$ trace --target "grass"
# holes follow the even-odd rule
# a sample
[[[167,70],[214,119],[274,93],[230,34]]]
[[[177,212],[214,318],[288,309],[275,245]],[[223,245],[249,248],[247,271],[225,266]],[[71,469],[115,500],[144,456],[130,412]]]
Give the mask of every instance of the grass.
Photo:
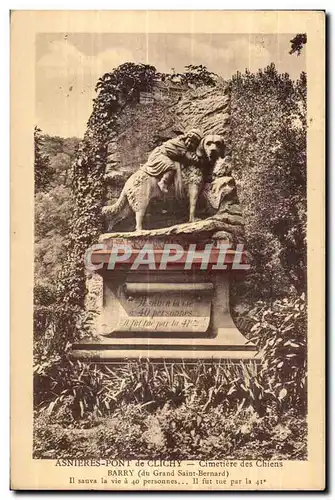
[[[195,365],[175,364],[159,364],[147,361],[135,361],[123,366],[98,366],[71,360],[67,357],[38,356],[34,368],[34,458],[93,457],[191,459],[215,459],[219,458],[304,460],[307,454],[306,443],[307,383],[306,302],[303,296],[279,300],[270,305],[260,301],[239,320],[249,339],[259,346],[262,362],[258,367],[253,362],[234,364],[230,363],[209,365],[199,362]]]
[[[259,384],[256,365],[226,365],[158,365],[148,362],[134,362],[124,367],[100,368],[78,362],[67,361],[56,383],[51,382],[54,396],[50,402],[43,398],[35,412],[34,437],[34,458],[73,458],[77,457],[110,458],[218,459],[223,458],[248,459],[306,459],[306,420],[297,407],[295,411],[286,408],[280,399],[271,398]],[[48,390],[44,383],[44,391]]]
[[[88,457],[93,458],[156,459],[216,459],[231,458],[238,459],[299,460],[306,459],[306,422],[304,418],[289,412],[278,417],[271,409],[262,418],[250,407],[237,412],[228,412],[221,404],[202,413],[196,402],[190,406],[183,404],[176,408],[168,405],[151,412],[141,405],[123,403],[109,417],[94,417],[80,429],[70,424],[55,423],[55,419],[46,413],[39,413],[35,420],[34,443],[34,458],[79,458]]]

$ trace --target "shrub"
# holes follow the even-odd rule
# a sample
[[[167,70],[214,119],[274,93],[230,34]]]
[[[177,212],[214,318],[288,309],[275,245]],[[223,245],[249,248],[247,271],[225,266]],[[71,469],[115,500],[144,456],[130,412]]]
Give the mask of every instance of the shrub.
[[[108,399],[105,397],[106,393],[106,386],[110,380],[101,370],[89,364],[78,361],[74,362],[66,358],[62,363],[45,365],[37,365],[35,368],[34,392],[35,400],[35,405],[40,406],[49,414],[60,411],[65,407],[69,406],[73,419],[82,419],[90,414],[97,416],[101,415],[103,407],[109,409]]]
[[[303,293],[300,297],[279,299],[273,302],[270,308],[266,302],[258,301],[253,309],[238,319],[245,331],[249,329],[249,341],[253,342],[259,347],[262,360],[261,369],[259,373],[259,379],[264,389],[265,393],[278,403],[278,408],[285,409],[293,407],[302,412],[306,411],[307,404],[307,308],[305,296]]]
[[[265,289],[268,294],[285,295],[292,284],[300,295],[306,289],[307,273],[306,250],[306,213],[307,209],[306,180],[307,81],[305,73],[301,73],[300,78],[295,81],[291,80],[288,74],[280,74],[273,63],[253,74],[247,70],[232,77],[231,145],[233,170],[239,189],[239,197],[244,208],[248,249],[255,258],[250,273],[251,278],[245,285],[253,296],[258,293],[261,299]]]

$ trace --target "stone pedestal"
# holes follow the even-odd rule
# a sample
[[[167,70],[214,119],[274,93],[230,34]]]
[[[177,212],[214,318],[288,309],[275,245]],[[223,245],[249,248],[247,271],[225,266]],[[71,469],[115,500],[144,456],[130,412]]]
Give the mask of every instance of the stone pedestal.
[[[74,345],[72,355],[76,358],[99,362],[116,362],[141,358],[158,360],[194,362],[200,360],[230,360],[234,361],[254,359],[257,353],[256,347],[248,342],[236,327],[230,314],[229,285],[232,273],[242,271],[245,254],[234,250],[228,250],[225,254],[225,259],[219,263],[219,249],[214,247],[211,251],[207,263],[203,264],[201,257],[192,259],[192,262],[185,266],[189,245],[184,245],[184,252],[178,260],[161,265],[164,244],[160,242],[149,243],[152,255],[146,255],[146,263],[134,266],[142,247],[140,243],[132,241],[132,251],[127,259],[116,263],[113,245],[120,244],[120,240],[108,239],[102,248],[91,253],[91,263],[98,268],[88,281],[89,290],[87,307],[96,311],[96,319],[93,330],[93,335]],[[196,245],[196,253],[200,255],[205,245]]]

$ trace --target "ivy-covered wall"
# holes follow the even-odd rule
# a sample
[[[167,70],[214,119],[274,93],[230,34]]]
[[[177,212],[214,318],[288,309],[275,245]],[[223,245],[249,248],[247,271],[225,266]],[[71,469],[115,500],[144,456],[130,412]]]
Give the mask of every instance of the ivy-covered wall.
[[[83,259],[86,249],[97,240],[104,228],[101,213],[102,206],[117,199],[124,182],[147,158],[149,152],[160,143],[190,127],[200,127],[204,133],[217,133],[225,137],[245,215],[248,250],[254,255],[253,270],[248,291],[255,296],[279,296],[291,288],[299,293],[306,288],[306,104],[307,82],[304,72],[296,83],[286,75],[280,75],[273,65],[255,74],[237,74],[228,82],[205,78],[201,80],[180,79],[171,86],[171,78],[158,74],[152,66],[126,63],[101,78],[97,85],[97,95],[86,133],[73,168],[73,189],[74,203],[67,261],[64,265],[59,285],[60,324],[55,329],[69,341],[83,329],[82,321],[86,292],[84,263]],[[146,224],[157,227],[173,223],[173,215],[181,209],[173,199],[173,205],[153,203],[149,209]]]
[[[63,346],[68,341],[73,341],[79,334],[85,334],[87,316],[85,316],[86,274],[84,263],[84,256],[87,249],[96,242],[103,229],[101,210],[106,201],[106,185],[105,178],[108,154],[108,145],[113,137],[117,136],[119,129],[119,119],[126,108],[139,102],[141,92],[150,92],[157,78],[156,70],[152,66],[141,64],[125,63],[110,73],[105,74],[98,82],[96,87],[97,95],[84,137],[79,149],[78,154],[73,166],[73,183],[72,188],[74,199],[73,211],[69,237],[67,258],[62,270],[58,286],[58,306],[60,313],[56,319],[55,332],[55,346]]]

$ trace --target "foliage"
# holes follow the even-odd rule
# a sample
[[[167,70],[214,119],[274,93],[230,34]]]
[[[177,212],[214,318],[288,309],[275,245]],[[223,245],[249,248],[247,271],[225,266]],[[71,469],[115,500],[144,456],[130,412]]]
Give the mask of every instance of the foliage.
[[[241,315],[237,320],[241,328],[250,332],[249,341],[253,342],[259,347],[262,358],[261,369],[258,374],[260,382],[264,389],[263,399],[267,394],[272,399],[278,401],[280,410],[294,407],[302,413],[306,411],[307,404],[307,306],[304,293],[298,298],[283,298],[272,303],[271,307],[263,301],[258,301],[250,311]]]
[[[62,184],[58,186],[51,187],[46,191],[41,191],[35,194],[35,279],[52,282],[56,278],[60,271],[66,255],[66,247],[69,231],[69,223],[71,216],[73,204],[70,189]]]
[[[293,82],[287,74],[280,75],[273,64],[255,74],[247,71],[243,74],[237,73],[232,79],[232,157],[234,173],[240,186],[239,194],[244,208],[248,249],[255,257],[248,283],[253,283],[257,274],[257,289],[268,295],[281,295],[294,286],[299,295],[306,289],[306,107],[306,76],[303,72],[298,82]],[[253,286],[252,290],[253,296],[256,290]]]
[[[71,414],[73,418],[77,418],[86,416],[88,412],[97,415],[101,414],[100,405],[108,400],[103,399],[100,401],[101,394],[104,396],[103,392],[108,380],[105,374],[96,368],[92,368],[88,365],[79,361],[75,363],[69,360],[68,362],[60,367],[55,364],[47,366],[36,365],[35,370],[36,376],[35,380],[38,385],[38,390],[35,391],[35,405],[47,405],[47,411],[50,415],[54,409],[60,410],[71,403]]]
[[[47,134],[43,135],[44,140],[43,147],[44,153],[48,155],[51,159],[59,154],[65,154],[72,160],[73,160],[78,150],[79,145],[81,141],[76,137],[64,138],[57,136],[51,136]]]
[[[50,326],[55,319],[53,312],[53,306],[55,302],[56,298],[56,287],[48,282],[38,281],[34,283],[34,335],[35,339],[40,339],[48,330]]]
[[[163,365],[141,362],[110,368],[69,360],[66,353],[73,341],[90,332],[91,312],[84,312],[86,286],[83,256],[87,248],[96,240],[102,229],[100,214],[105,198],[104,180],[108,143],[118,130],[124,109],[135,109],[142,91],[148,92],[161,77],[151,65],[127,63],[100,78],[97,87],[97,95],[84,139],[79,146],[73,139],[50,138],[39,144],[40,150],[47,151],[48,165],[54,172],[44,190],[36,193],[36,229],[38,265],[40,269],[35,289],[34,401],[36,410],[35,427],[35,454],[38,459],[59,456],[121,456],[132,454],[150,459],[157,453],[160,457],[213,458],[213,452],[219,457],[249,458],[304,458],[306,453],[306,307],[304,294],[306,277],[306,74],[293,83],[287,75],[280,75],[272,65],[256,74],[239,73],[231,80],[232,100],[232,138],[233,166],[245,212],[248,247],[253,256],[252,270],[246,282],[246,308],[236,319],[243,333],[250,332],[249,339],[261,348],[261,364]],[[216,78],[203,67],[188,66],[184,84],[213,86],[207,78]],[[60,261],[64,261],[59,279],[50,276]],[[260,295],[263,300],[249,306],[250,296]],[[66,151],[76,154],[75,162]]]
[[[251,407],[237,411],[228,411],[221,405],[209,408],[204,414],[196,401],[189,405],[184,403],[177,407],[165,406],[152,412],[145,407],[123,402],[110,416],[94,418],[88,427],[76,428],[71,424],[63,425],[53,416],[44,411],[36,415],[34,427],[34,458],[73,458],[87,456],[94,458],[102,457],[106,458],[179,459],[252,459],[273,460],[292,459],[299,460],[306,459],[306,439],[307,431],[305,419],[290,411],[280,418],[271,410],[261,418]],[[66,413],[68,407],[65,403],[62,407],[62,418],[68,420]]]
[[[58,136],[51,136],[43,134],[42,139],[43,139],[42,148],[43,154],[49,158],[50,171],[52,172],[52,176],[50,184],[50,188],[58,187],[61,185],[70,188],[71,184],[71,169],[72,163],[77,153],[81,139],[74,137],[64,139]]]
[[[182,73],[162,74],[161,77],[162,81],[169,81],[181,83],[183,85],[194,87],[198,87],[203,85],[207,86],[212,87],[216,86],[218,80],[218,76],[214,73],[209,71],[205,66],[201,65],[187,65],[184,72]]]
[[[228,410],[233,410],[251,407],[262,417],[270,406],[279,414],[288,408],[295,407],[301,413],[306,412],[306,306],[304,295],[295,300],[282,299],[275,301],[270,309],[266,303],[259,301],[253,309],[239,316],[238,322],[241,329],[250,331],[249,341],[255,343],[260,349],[262,361],[260,366],[251,363],[214,363],[209,365],[199,362],[195,365],[174,364],[162,365],[148,362],[136,362],[114,368],[102,367],[98,369],[94,365],[68,360],[59,365],[36,366],[35,392],[38,403],[45,407],[52,403],[52,409],[57,409],[57,404],[70,396],[74,398],[72,408],[74,412],[82,417],[88,413],[106,415],[122,402],[143,405],[148,409],[162,408],[167,402],[171,407],[183,404],[190,405],[196,401],[202,412],[219,404]]]
[[[96,241],[102,229],[101,211],[104,201],[105,192],[104,177],[107,159],[107,145],[112,135],[117,132],[117,120],[124,107],[139,102],[140,91],[150,90],[155,80],[156,71],[154,67],[143,64],[125,63],[99,79],[96,89],[99,93],[94,100],[93,111],[88,122],[88,127],[83,140],[79,148],[76,160],[73,165],[72,182],[72,187],[74,202],[70,227],[69,242],[66,262],[62,269],[59,290],[59,301],[64,312],[60,330],[57,331],[59,350],[68,340],[74,340],[79,333],[77,329],[77,319],[72,317],[73,310],[80,314],[84,309],[84,304],[86,288],[83,256],[92,243]]]
[[[80,449],[85,451],[94,450],[94,456],[111,456],[118,457],[133,456],[137,453],[144,458],[156,453],[162,458],[218,457],[251,458],[304,458],[306,451],[306,438],[305,418],[307,406],[306,379],[306,299],[302,296],[295,300],[282,299],[274,302],[271,307],[260,301],[250,310],[244,311],[237,319],[240,330],[249,332],[249,340],[260,347],[260,363],[198,363],[194,365],[157,363],[146,361],[130,362],[124,366],[101,366],[68,359],[47,356],[43,359],[39,356],[34,369],[34,402],[36,410],[35,453],[39,456],[54,456],[62,450],[68,456],[78,456],[79,451],[68,442],[80,439]],[[80,429],[91,430],[92,442],[84,442]],[[46,421],[53,424],[47,431],[43,426]],[[43,443],[46,432],[49,437]]]
[[[304,417],[292,410],[284,413],[278,413],[275,406],[269,404],[266,412],[261,415],[248,403],[235,406],[235,402],[225,394],[219,400],[211,399],[212,390],[207,393],[199,391],[189,380],[205,385],[215,383],[209,389],[217,388],[220,393],[220,378],[224,372],[228,375],[231,367],[218,367],[208,370],[202,365],[193,370],[184,366],[181,371],[166,367],[159,369],[150,365],[137,366],[136,370],[146,370],[146,374],[136,371],[126,380],[127,370],[113,369],[108,373],[78,363],[70,371],[62,371],[63,379],[57,378],[53,386],[57,392],[62,389],[60,395],[37,413],[35,420],[35,458],[76,457],[80,454],[94,457],[141,458],[196,458],[303,459],[306,452],[306,423]],[[156,394],[171,390],[171,372],[174,380],[172,387],[183,387],[184,397],[176,399],[176,391],[158,405],[143,401],[154,396],[152,388],[156,387]],[[132,396],[129,384],[135,373],[140,376],[135,386],[137,393]],[[146,384],[152,382],[150,395],[143,392],[143,379]],[[65,375],[71,377],[71,383],[67,383]]]
[[[297,53],[298,57],[300,55],[303,47],[307,42],[307,35],[305,34],[297,34],[294,38],[290,40],[291,46],[290,54]]]
[[[154,67],[146,64],[124,63],[109,73],[104,74],[98,81],[96,87],[96,91],[99,92],[98,96],[94,101],[94,107],[93,112],[88,122],[88,129],[93,129],[98,127],[99,131],[108,133],[117,131],[117,120],[119,113],[123,110],[126,105],[138,103],[142,92],[149,92],[151,91],[158,76]]]
[[[35,183],[35,190],[36,192],[45,190],[49,185],[51,181],[52,177],[52,169],[50,168],[50,164],[49,157],[43,153],[42,149],[44,140],[41,134],[41,130],[35,126],[34,131],[34,161]]]
[[[75,138],[65,139],[43,135],[38,131],[38,141],[40,152],[43,158],[47,158],[49,176],[43,190],[35,191],[35,272],[34,295],[34,332],[35,336],[34,355],[44,360],[48,353],[52,357],[50,352],[51,344],[50,334],[58,320],[62,311],[61,306],[57,302],[57,289],[55,283],[66,255],[66,247],[69,230],[69,223],[73,205],[69,183],[69,168],[78,147],[79,139]],[[38,182],[39,175],[37,169],[36,178]]]

